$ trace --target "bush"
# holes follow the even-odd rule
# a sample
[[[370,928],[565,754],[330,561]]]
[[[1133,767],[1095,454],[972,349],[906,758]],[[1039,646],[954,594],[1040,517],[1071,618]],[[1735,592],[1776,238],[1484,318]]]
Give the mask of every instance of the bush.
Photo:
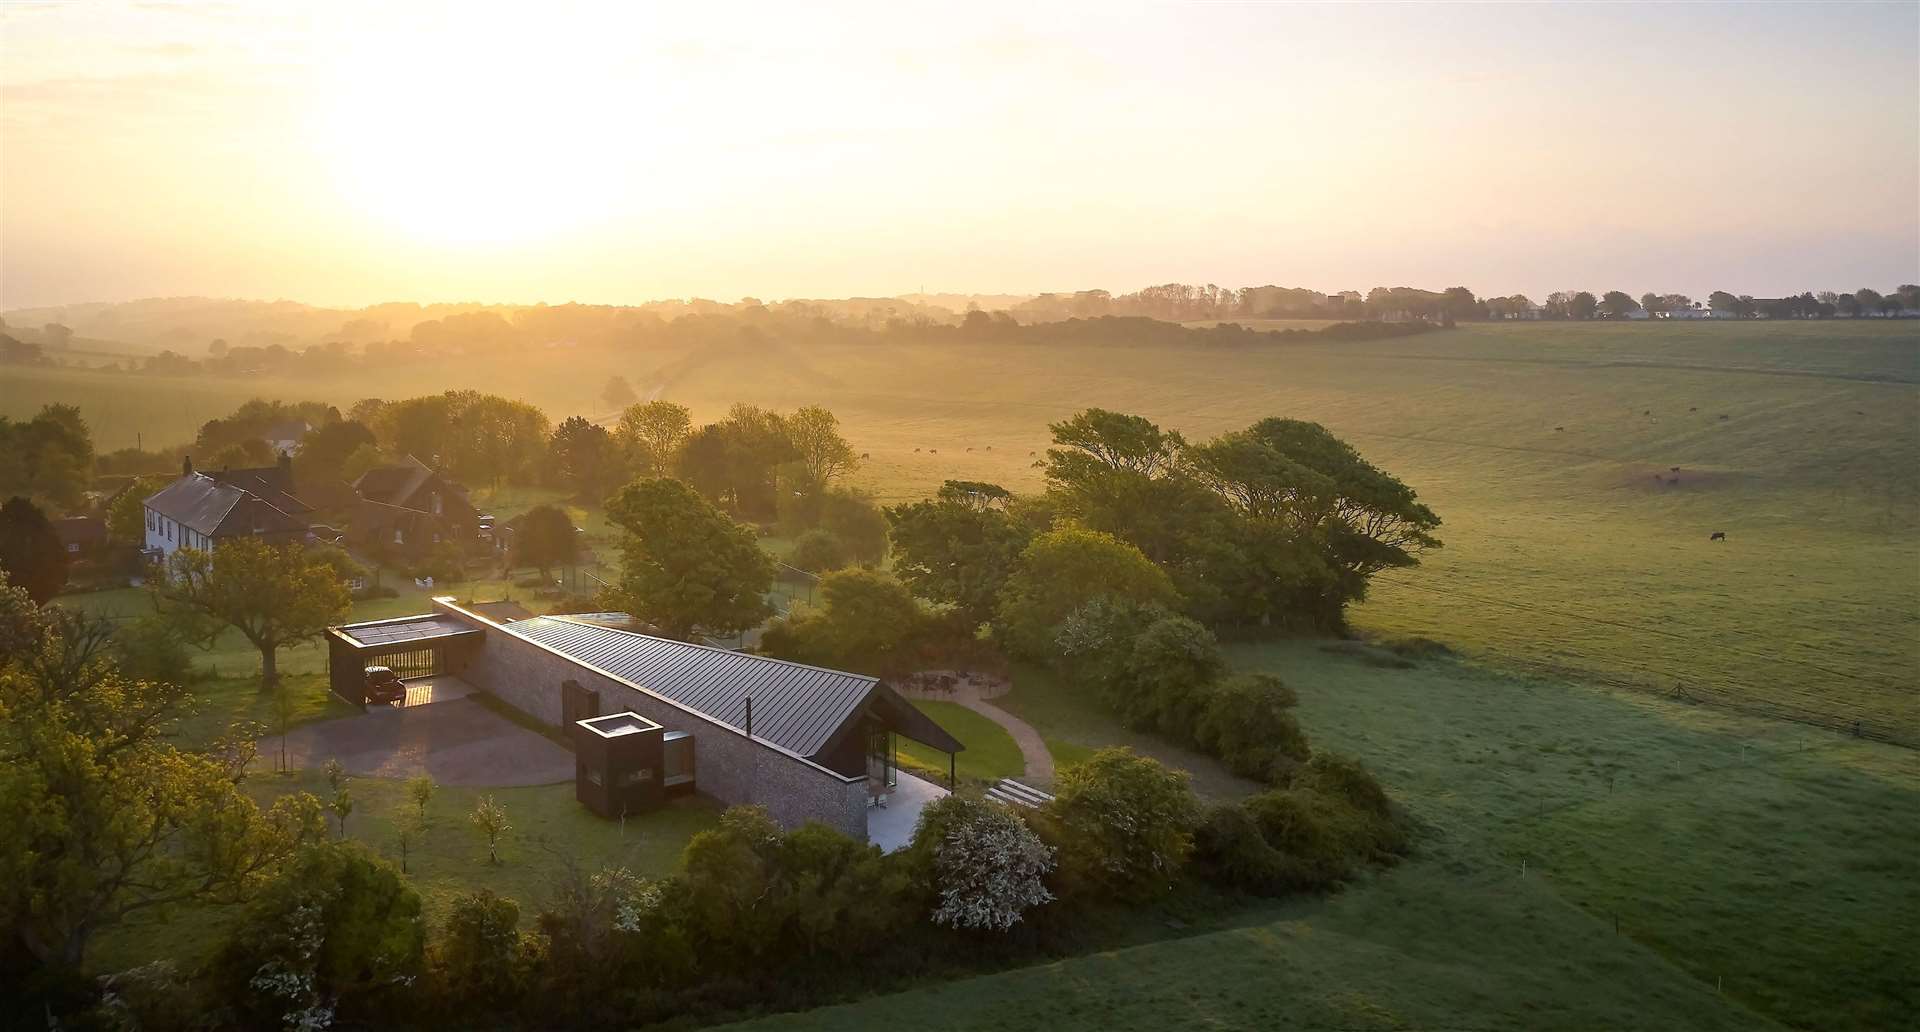
[[[1209,809],[1195,833],[1195,862],[1201,873],[1212,882],[1242,891],[1262,895],[1277,895],[1291,886],[1286,858],[1266,841],[1258,824],[1244,805],[1228,802]]]
[[[1208,692],[1196,725],[1195,743],[1204,751],[1220,759],[1233,773],[1274,783],[1286,783],[1296,766],[1307,761],[1311,753],[1306,736],[1288,709],[1295,703],[1295,696],[1279,678],[1265,674],[1247,674],[1226,678]]]
[[[1380,818],[1391,818],[1391,802],[1384,789],[1359,760],[1336,753],[1323,751],[1314,754],[1305,767],[1295,777],[1293,786],[1311,789],[1326,795],[1344,800],[1363,813]]]
[[[1004,931],[1021,920],[1026,911],[1054,899],[1042,880],[1054,868],[1054,852],[1010,809],[980,800],[950,795],[931,803],[921,813],[910,848],[935,899],[931,917],[934,923],[956,928]]]
[[[1104,686],[1109,705],[1132,729],[1156,730],[1178,741],[1192,742],[1200,711],[1212,686],[1226,669],[1213,634],[1197,622],[1182,616],[1168,615],[1152,623],[1131,642],[1124,665]]]
[[[1186,775],[1124,748],[1101,749],[1085,762],[1066,767],[1057,775],[1056,798],[1045,810],[1057,825],[1062,874],[1077,888],[1083,885],[1092,892],[1138,901],[1170,889],[1193,848],[1193,831],[1198,819],[1198,805],[1188,785]]]
[[[826,530],[817,528],[803,532],[796,540],[788,559],[789,565],[814,573],[824,573],[848,566],[852,558],[849,550],[839,537]]]
[[[784,836],[759,806],[736,806],[724,812],[717,827],[695,835],[683,852],[681,877],[671,885],[683,892],[687,931],[703,971],[746,970],[760,957],[851,953],[870,950],[911,921],[910,878],[904,862],[889,860],[874,846],[855,841],[825,825],[811,824]]]
[[[497,1002],[511,999],[525,985],[527,949],[518,930],[519,908],[516,902],[485,889],[460,896],[453,901],[443,934],[434,945],[433,961],[450,1001]]]
[[[1264,839],[1282,858],[1277,888],[1305,890],[1326,888],[1351,875],[1364,857],[1355,836],[1351,812],[1336,801],[1311,791],[1300,789],[1277,789],[1248,798],[1243,805]]]
[[[389,1021],[405,999],[404,990],[423,969],[424,945],[420,898],[393,865],[354,842],[334,842],[305,847],[252,901],[221,947],[215,966],[223,997],[235,1001],[250,1025],[297,1025],[328,1019],[335,1013],[375,1015]]]
[[[113,636],[114,657],[122,673],[135,680],[182,685],[188,684],[193,678],[191,659],[179,630],[168,621],[156,615],[146,615],[117,628]]]

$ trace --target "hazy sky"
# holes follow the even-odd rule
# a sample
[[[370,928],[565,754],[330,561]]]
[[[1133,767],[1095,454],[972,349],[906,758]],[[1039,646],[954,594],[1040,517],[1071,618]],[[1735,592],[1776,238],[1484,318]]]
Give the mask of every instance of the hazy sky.
[[[1122,5],[665,5],[579,8],[534,2],[496,6],[8,4],[0,8],[0,306],[192,294],[358,304],[392,299],[631,302],[668,297],[830,297],[932,291],[1027,292],[1179,281],[1345,288],[1468,285],[1485,294],[1570,288],[1776,293],[1920,281],[1920,5]]]

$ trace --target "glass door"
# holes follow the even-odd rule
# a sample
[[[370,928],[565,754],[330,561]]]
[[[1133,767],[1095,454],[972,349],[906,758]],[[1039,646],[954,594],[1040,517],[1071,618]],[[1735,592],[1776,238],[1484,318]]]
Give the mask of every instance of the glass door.
[[[897,765],[893,735],[890,731],[883,728],[874,730],[869,734],[867,753],[867,772],[869,779],[877,784],[892,788],[897,785]]]

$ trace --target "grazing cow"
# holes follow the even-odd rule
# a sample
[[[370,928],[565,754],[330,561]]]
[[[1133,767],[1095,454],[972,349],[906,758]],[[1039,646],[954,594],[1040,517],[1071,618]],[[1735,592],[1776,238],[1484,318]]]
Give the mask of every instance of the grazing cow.
[[[1718,418],[1723,421],[1727,420],[1731,417],[1726,414],[1721,414]]]
[[[1676,466],[1670,468],[1670,472],[1676,473],[1680,472],[1681,468],[1682,467]]]
[[[1726,536],[1725,532],[1711,532],[1709,540],[1712,541],[1722,541],[1726,540]]]
[[[1651,410],[1644,410],[1643,415],[1651,416]]]
[[[1562,426],[1557,426],[1553,429],[1557,432],[1563,432],[1565,428]]]

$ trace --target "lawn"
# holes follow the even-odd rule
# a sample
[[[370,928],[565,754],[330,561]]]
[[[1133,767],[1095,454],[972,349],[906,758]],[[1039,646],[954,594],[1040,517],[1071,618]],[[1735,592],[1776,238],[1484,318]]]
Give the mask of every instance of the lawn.
[[[412,835],[407,852],[408,879],[423,898],[423,913],[430,925],[441,922],[457,895],[485,888],[520,902],[522,925],[527,927],[570,867],[589,873],[608,866],[624,866],[642,875],[663,876],[675,869],[681,850],[695,833],[713,824],[718,813],[694,798],[624,822],[596,818],[575,801],[572,783],[545,786],[490,789],[441,786],[428,808],[426,831]],[[166,955],[185,967],[209,952],[235,913],[231,908],[199,907],[131,924],[105,934],[90,962],[96,970],[112,971]],[[347,784],[355,806],[346,823],[346,837],[363,842],[398,865],[401,861],[398,827],[414,819],[403,781],[356,777]],[[333,795],[321,771],[303,771],[285,775],[263,774],[250,779],[246,788],[264,806],[281,794],[306,790],[328,801]],[[485,837],[467,820],[479,799],[489,795],[507,811],[511,827],[499,846],[500,864],[489,864]]]
[[[1005,778],[1020,778],[1024,773],[1024,762],[1018,746],[1007,732],[992,720],[956,703],[933,700],[915,700],[912,705],[938,723],[967,748],[956,756],[957,776],[964,781],[990,784]],[[944,784],[948,771],[948,754],[899,737],[898,750],[901,766]]]

